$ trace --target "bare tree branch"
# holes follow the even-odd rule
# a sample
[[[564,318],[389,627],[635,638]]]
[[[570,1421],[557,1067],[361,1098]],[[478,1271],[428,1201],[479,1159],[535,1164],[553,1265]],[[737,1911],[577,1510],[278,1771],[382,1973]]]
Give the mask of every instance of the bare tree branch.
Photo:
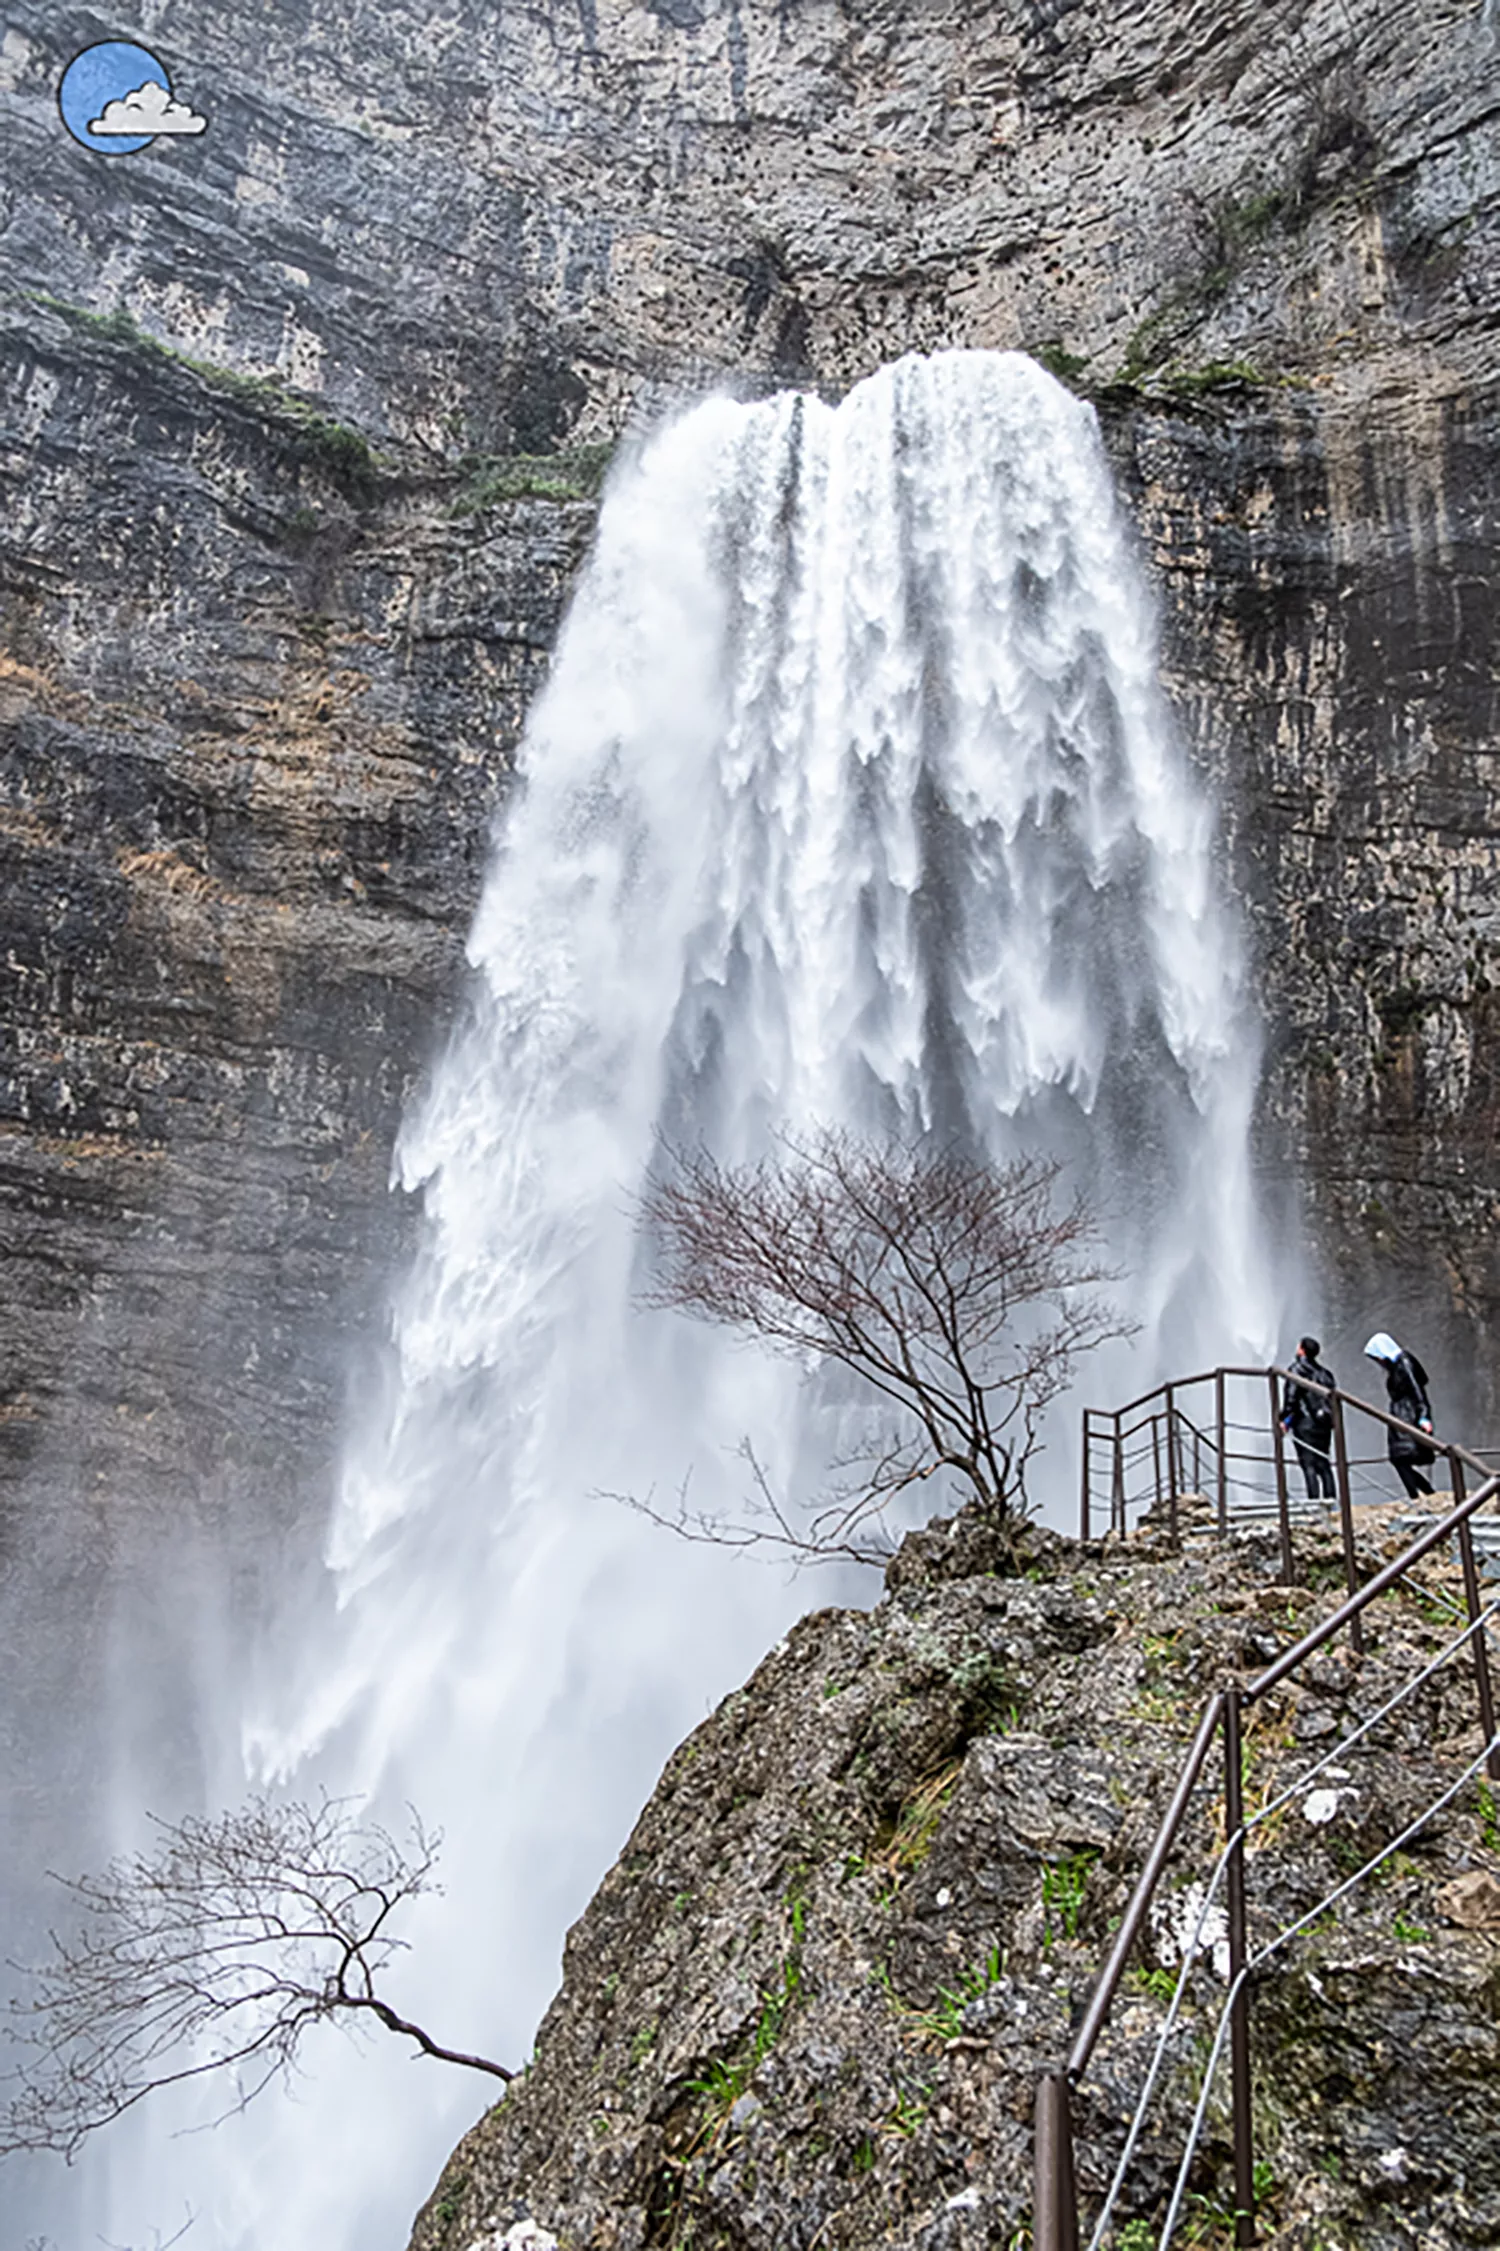
[[[785,1552],[797,1566],[840,1559],[879,1568],[889,1561],[895,1546],[886,1536],[863,1542],[855,1536],[861,1524],[876,1515],[885,1502],[859,1501],[844,1510],[832,1505],[817,1512],[805,1527],[799,1526],[776,1497],[764,1468],[747,1437],[736,1450],[750,1471],[752,1488],[745,1501],[747,1522],[735,1524],[687,1505],[689,1480],[685,1477],[671,1513],[657,1506],[652,1492],[644,1497],[605,1488],[600,1497],[616,1500],[654,1523],[694,1543],[735,1548],[771,1547]]]
[[[401,1905],[433,1889],[439,1838],[427,1836],[414,1812],[405,1848],[379,1826],[357,1826],[347,1801],[325,1799],[316,1805],[256,1798],[238,1811],[159,1824],[158,1852],[119,1858],[101,1875],[62,1880],[79,1922],[72,1936],[51,1933],[52,1957],[29,1973],[31,1991],[11,2004],[12,2029],[27,2059],[10,2075],[11,2091],[0,2117],[0,2154],[50,2148],[71,2159],[87,2135],[162,2087],[215,2074],[231,2074],[238,2090],[229,2111],[242,2109],[276,2077],[290,2072],[304,2034],[321,2020],[362,2014],[413,2040],[425,2054],[509,2080],[515,2075],[499,2063],[443,2047],[377,1996],[376,1979],[405,1944],[387,1926]]]
[[[730,1546],[778,1546],[802,1562],[840,1558],[883,1564],[892,1549],[889,1534],[870,1532],[896,1493],[945,1469],[999,1522],[1025,1511],[1025,1469],[1038,1448],[1039,1416],[1068,1383],[1076,1356],[1131,1327],[1097,1290],[1117,1276],[1099,1261],[1094,1218],[1082,1197],[1058,1201],[1059,1165],[1033,1156],[996,1166],[956,1148],[937,1151],[830,1130],[802,1142],[785,1139],[778,1160],[726,1167],[705,1151],[671,1155],[670,1169],[641,1198],[640,1213],[657,1246],[657,1278],[643,1301],[747,1333],[793,1358],[842,1366],[899,1417],[900,1430],[861,1460],[857,1483],[837,1489],[803,1530],[775,1495],[747,1442],[753,1486],[747,1523],[736,1525],[687,1509],[685,1487],[674,1516],[630,1495],[615,1496],[685,1536]]]

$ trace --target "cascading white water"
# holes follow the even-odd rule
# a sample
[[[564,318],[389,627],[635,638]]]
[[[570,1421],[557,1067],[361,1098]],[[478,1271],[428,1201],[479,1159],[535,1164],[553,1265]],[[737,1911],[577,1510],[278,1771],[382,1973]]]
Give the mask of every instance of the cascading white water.
[[[972,353],[903,361],[857,387],[836,411],[806,397],[696,407],[617,469],[547,688],[534,714],[472,940],[473,1005],[398,1153],[399,1180],[425,1196],[426,1241],[397,1303],[388,1389],[351,1444],[328,1547],[335,1610],[265,1687],[245,1737],[251,1773],[416,1804],[446,1831],[447,1900],[417,1912],[399,1999],[447,2039],[519,2061],[557,1974],[557,1949],[675,1741],[750,1665],[811,1590],[714,1550],[690,1550],[599,1495],[602,1488],[670,1493],[689,1470],[698,1505],[737,1507],[744,1432],[788,1489],[815,1483],[821,1431],[788,1366],[632,1302],[639,1255],[631,1208],[662,1137],[752,1155],[777,1131],[826,1124],[962,1133],[997,1151],[1052,1148],[1099,1201],[1142,1337],[1089,1379],[1100,1397],[1178,1365],[1267,1353],[1277,1322],[1250,1191],[1246,1134],[1256,1066],[1234,930],[1215,893],[1209,808],[1173,742],[1156,686],[1153,627],[1090,411],[1024,358]],[[203,2214],[191,2243],[273,2251],[399,2250],[410,2212],[485,2085],[380,2049],[350,2061],[327,2039],[297,2106],[263,2107],[206,2143],[120,2160],[108,2231],[116,2240],[191,2203]]]

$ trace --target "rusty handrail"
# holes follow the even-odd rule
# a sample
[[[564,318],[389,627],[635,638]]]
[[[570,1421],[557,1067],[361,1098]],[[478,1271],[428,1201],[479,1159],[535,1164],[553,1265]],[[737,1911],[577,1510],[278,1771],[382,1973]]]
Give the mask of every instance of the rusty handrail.
[[[1156,1886],[1186,1814],[1190,1798],[1223,1713],[1226,1692],[1218,1690],[1206,1705],[1179,1775],[1179,1779],[1074,2040],[1066,2067],[1069,2078],[1077,2078],[1087,2065],[1151,1903]],[[1405,1550],[1259,1675],[1237,1690],[1240,1705],[1250,1705],[1271,1691],[1336,1634],[1355,1615],[1392,1586],[1500,1490],[1499,1474],[1419,1534]]]
[[[1169,1806],[1126,1909],[1103,1971],[1093,1988],[1067,2060],[1066,2075],[1071,2080],[1080,2077],[1089,2060],[1150,1907],[1154,1892],[1183,1820],[1222,1715],[1224,1696],[1217,1691],[1205,1708],[1183,1766]]]
[[[1484,1479],[1494,1474],[1492,1463],[1471,1450],[1411,1424],[1358,1395],[1296,1374],[1292,1368],[1225,1365],[1187,1377],[1169,1379],[1117,1410],[1083,1409],[1079,1486],[1079,1536],[1091,1538],[1095,1444],[1102,1443],[1110,1448],[1107,1513],[1109,1530],[1126,1533],[1132,1504],[1128,1491],[1127,1450],[1131,1439],[1149,1430],[1148,1452],[1153,1463],[1147,1479],[1158,1511],[1165,1503],[1169,1537],[1175,1547],[1180,1531],[1182,1424],[1193,1434],[1195,1468],[1201,1468],[1204,1445],[1215,1462],[1216,1518],[1220,1533],[1229,1530],[1230,1461],[1257,1461],[1260,1457],[1229,1445],[1231,1430],[1267,1429],[1284,1582],[1293,1580],[1292,1508],[1281,1414],[1287,1385],[1314,1392],[1332,1407],[1333,1424],[1326,1456],[1332,1490],[1324,1496],[1336,1501],[1348,1593],[1357,1588],[1352,1471],[1367,1465],[1365,1457],[1351,1457],[1345,1430],[1345,1407],[1447,1459],[1459,1482],[1463,1463]],[[1268,1386],[1269,1423],[1230,1424],[1226,1415],[1226,1380],[1232,1377]],[[1179,1404],[1184,1389],[1213,1384],[1215,1430],[1201,1431]],[[1361,1613],[1351,1612],[1346,1627],[1356,1653],[1362,1648]]]
[[[1334,1447],[1349,1592],[1341,1604],[1252,1680],[1216,1691],[1202,1712],[1169,1802],[1072,2042],[1065,2067],[1044,2072],[1037,2088],[1033,2230],[1036,2251],[1078,2251],[1077,2184],[1072,2150],[1071,2089],[1089,2065],[1215,1739],[1222,1734],[1225,1754],[1224,1792],[1230,1865],[1230,1944],[1242,1967],[1245,1949],[1244,1824],[1240,1798],[1240,1713],[1278,1686],[1346,1626],[1360,1649],[1362,1613],[1438,1546],[1458,1536],[1470,1630],[1481,1623],[1478,1579],[1469,1527],[1472,1516],[1500,1493],[1500,1473],[1473,1453],[1335,1387]],[[1355,1583],[1347,1451],[1341,1410],[1347,1404],[1448,1459],[1455,1502],[1362,1586]],[[1279,1438],[1279,1382],[1284,1379],[1329,1396],[1329,1390],[1285,1370],[1224,1368],[1164,1384],[1119,1410],[1086,1412],[1082,1512],[1086,1532],[1089,1503],[1088,1440],[1093,1419],[1110,1424],[1117,1488],[1125,1416],[1160,1399],[1170,1418],[1177,1394],[1193,1383],[1214,1382],[1219,1426],[1219,1519],[1224,1523],[1224,1380],[1231,1375],[1270,1381],[1275,1432]],[[1253,2184],[1248,1989],[1240,1977],[1232,2033],[1236,2243],[1255,2243]],[[1500,1784],[1500,1751],[1483,1626],[1474,1636],[1478,1699],[1490,1778]],[[1170,1514],[1175,1521],[1177,1493],[1175,1437],[1169,1420],[1167,1435]],[[1290,1533],[1283,1471],[1279,1479],[1284,1557],[1290,1558]],[[1471,1495],[1463,1492],[1463,1465],[1479,1470],[1481,1481]],[[1123,1522],[1124,1494],[1116,1490],[1110,1508]]]

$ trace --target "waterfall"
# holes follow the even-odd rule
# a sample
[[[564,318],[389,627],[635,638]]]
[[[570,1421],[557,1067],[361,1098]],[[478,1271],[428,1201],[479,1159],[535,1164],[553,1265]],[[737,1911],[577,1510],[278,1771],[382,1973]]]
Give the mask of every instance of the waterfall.
[[[424,1199],[425,1239],[394,1305],[389,1369],[350,1442],[329,1538],[324,1610],[267,1661],[243,1735],[251,1775],[414,1803],[446,1833],[446,1900],[417,1910],[396,2000],[448,2041],[519,2062],[558,1973],[558,1942],[620,1844],[667,1751],[810,1599],[868,1598],[874,1587],[798,1582],[715,1549],[687,1548],[602,1495],[622,1489],[735,1513],[745,1477],[733,1447],[749,1432],[779,1487],[810,1494],[829,1453],[829,1425],[786,1364],[636,1301],[639,1253],[631,1205],[665,1137],[740,1159],[813,1125],[960,1135],[998,1154],[1049,1148],[1098,1203],[1141,1336],[1087,1379],[1101,1399],[1182,1365],[1267,1355],[1277,1318],[1249,1180],[1248,1127],[1257,1063],[1236,929],[1217,892],[1207,799],[1174,742],[1158,690],[1153,620],[1090,411],[1024,357],[962,352],[888,367],[832,408],[806,396],[696,406],[617,466],[546,689],[531,718],[472,938],[469,1010],[397,1150],[398,1184]],[[486,2086],[383,2046],[353,2059],[325,2035],[295,2105],[272,2096],[218,2135],[163,2148],[159,2124],[116,2161],[108,2234],[142,2246],[189,2204],[203,2215],[188,2243],[269,2251],[400,2251],[409,2215]],[[1057,1522],[1072,1507],[1065,1407],[1035,1489]]]

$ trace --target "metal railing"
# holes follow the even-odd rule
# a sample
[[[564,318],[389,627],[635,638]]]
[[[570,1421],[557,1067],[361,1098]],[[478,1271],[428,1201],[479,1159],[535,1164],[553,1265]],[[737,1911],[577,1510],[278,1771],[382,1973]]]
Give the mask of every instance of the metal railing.
[[[1216,1740],[1222,1744],[1229,1991],[1228,2010],[1237,2246],[1256,2242],[1246,1898],[1242,1747],[1243,1714],[1293,1675],[1336,1634],[1347,1628],[1355,1650],[1363,1650],[1362,1613],[1449,1538],[1458,1546],[1468,1624],[1457,1642],[1471,1641],[1483,1748],[1471,1771],[1484,1765],[1492,1783],[1500,1784],[1500,1746],[1471,1519],[1500,1492],[1500,1474],[1471,1450],[1433,1437],[1349,1393],[1324,1393],[1332,1408],[1331,1451],[1348,1592],[1340,1606],[1249,1682],[1231,1681],[1213,1695],[1203,1711],[1167,1808],[1063,2065],[1040,2076],[1035,2111],[1033,2251],[1079,2251],[1078,2196],[1072,2144],[1072,2091],[1093,2055]],[[1091,1436],[1107,1443],[1110,1528],[1129,1530],[1131,1459],[1151,1463],[1151,1507],[1164,1508],[1169,1537],[1179,1538],[1182,1499],[1203,1484],[1183,1481],[1186,1458],[1213,1470],[1216,1523],[1228,1528],[1232,1461],[1267,1458],[1273,1471],[1283,1577],[1290,1583],[1295,1562],[1281,1425],[1282,1384],[1304,1382],[1283,1370],[1223,1368],[1161,1386],[1116,1412],[1086,1412],[1081,1525],[1087,1538],[1092,1515]],[[1417,1442],[1449,1465],[1453,1500],[1393,1560],[1360,1585],[1353,1532],[1350,1458],[1345,1419],[1351,1409]],[[1244,1378],[1269,1388],[1269,1446],[1265,1457],[1233,1447],[1228,1386]],[[1181,1407],[1181,1393],[1204,1384],[1213,1386],[1213,1415],[1199,1428]],[[1466,1470],[1481,1480],[1466,1493]]]
[[[1225,1366],[1163,1383],[1118,1409],[1082,1411],[1080,1537],[1093,1537],[1096,1510],[1102,1503],[1107,1528],[1124,1535],[1149,1514],[1180,1539],[1187,1501],[1210,1503],[1218,1530],[1264,1518],[1274,1519],[1279,1531],[1283,1578],[1292,1578],[1292,1527],[1334,1505],[1339,1517],[1348,1591],[1355,1589],[1353,1508],[1364,1501],[1391,1497],[1372,1472],[1387,1465],[1387,1452],[1357,1453],[1350,1447],[1347,1416],[1355,1413],[1384,1434],[1393,1429],[1412,1437],[1449,1465],[1454,1501],[1464,1498],[1464,1463],[1483,1478],[1500,1471],[1500,1457],[1449,1446],[1352,1393],[1317,1386],[1285,1369]],[[1287,1382],[1328,1402],[1332,1413],[1329,1447],[1323,1454],[1335,1491],[1326,1501],[1292,1495],[1281,1409]],[[1356,1647],[1361,1646],[1357,1619],[1350,1630]]]

